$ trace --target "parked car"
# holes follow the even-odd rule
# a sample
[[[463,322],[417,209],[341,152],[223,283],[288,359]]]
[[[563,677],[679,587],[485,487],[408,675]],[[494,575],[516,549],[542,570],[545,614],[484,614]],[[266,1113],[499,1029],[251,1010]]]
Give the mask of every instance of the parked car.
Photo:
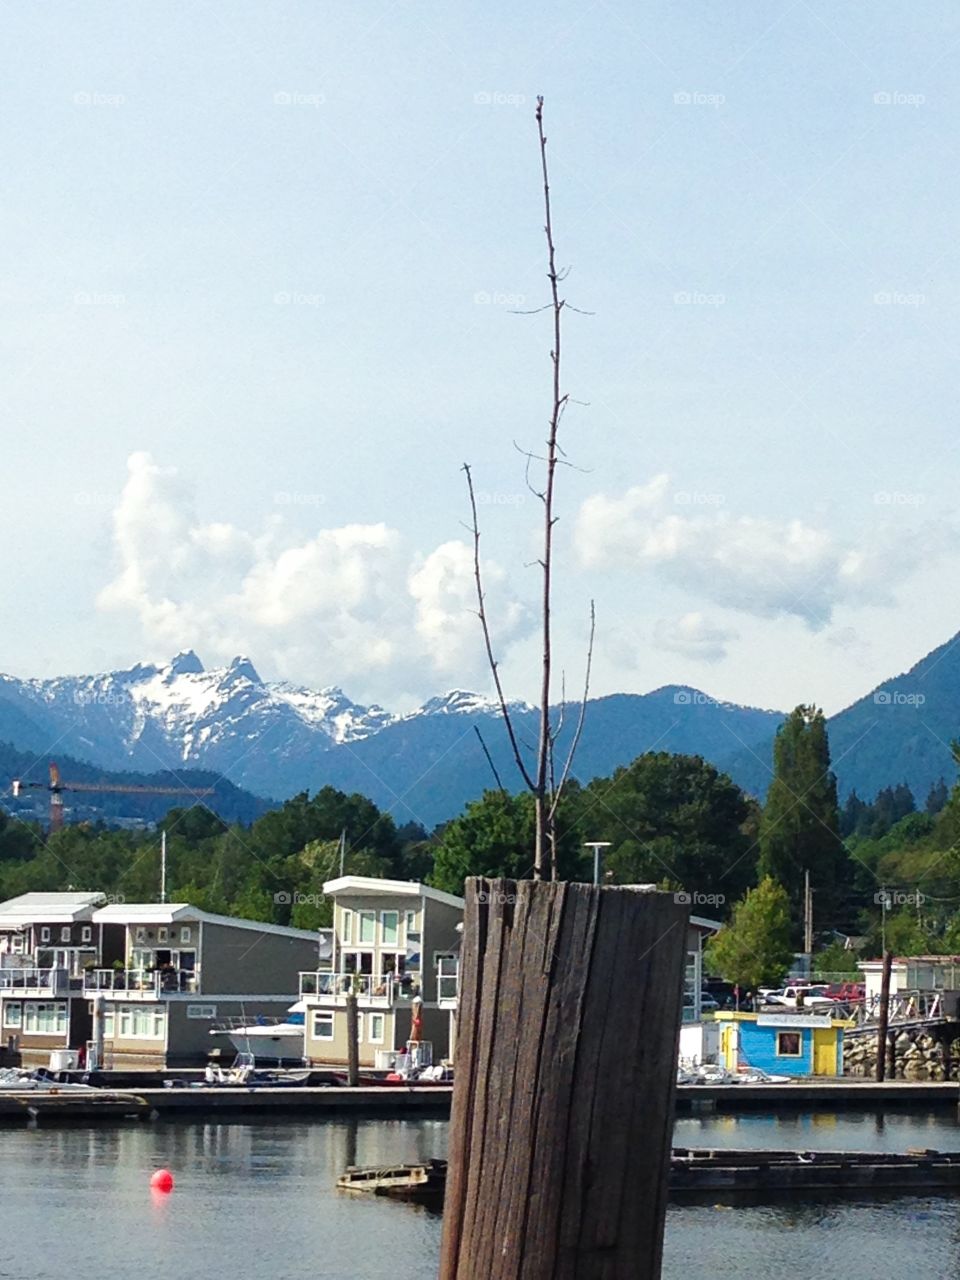
[[[827,994],[826,987],[822,986],[789,985],[780,990],[767,993],[764,997],[765,1002],[769,1005],[792,1008],[829,1008],[836,1002]]]
[[[720,1004],[708,991],[701,991],[700,1009],[705,1012],[712,1012],[720,1009]]]
[[[861,1001],[865,998],[865,985],[855,981],[846,981],[838,983],[828,984],[825,989],[827,995],[836,1002],[849,1003]]]

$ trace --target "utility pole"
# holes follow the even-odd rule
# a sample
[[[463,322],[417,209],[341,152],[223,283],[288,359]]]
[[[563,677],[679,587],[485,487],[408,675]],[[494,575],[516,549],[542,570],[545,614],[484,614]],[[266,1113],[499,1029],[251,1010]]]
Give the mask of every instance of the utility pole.
[[[160,903],[166,903],[167,875],[167,856],[166,833],[164,829],[161,833],[161,868]]]
[[[810,875],[809,870],[805,870],[804,875],[804,951],[808,960],[808,971],[812,960],[813,944],[813,921],[812,894],[810,884]]]
[[[877,1082],[884,1082],[886,1073],[887,1045],[890,987],[891,983],[892,958],[892,952],[884,950],[883,957],[877,1039],[877,1061],[876,1078]]]

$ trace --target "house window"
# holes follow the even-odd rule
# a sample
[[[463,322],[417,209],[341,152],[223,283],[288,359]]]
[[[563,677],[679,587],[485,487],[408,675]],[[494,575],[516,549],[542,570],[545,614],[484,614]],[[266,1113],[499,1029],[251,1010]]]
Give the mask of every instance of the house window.
[[[63,943],[69,943],[71,939],[71,927],[67,925],[61,927],[60,934],[60,941]]]
[[[147,938],[147,932],[145,927],[137,927],[135,930],[135,942],[139,944],[145,943]]]
[[[342,914],[342,941],[344,945],[352,945],[353,941],[353,912],[347,909],[343,909]]]
[[[802,1033],[798,1031],[779,1031],[777,1035],[776,1055],[782,1057],[802,1057]]]
[[[384,1014],[371,1012],[368,1016],[369,1018],[369,1031],[368,1036],[370,1044],[382,1044],[384,1037]]]
[[[362,911],[358,913],[359,921],[359,933],[358,942],[362,944],[366,943],[371,944],[375,943],[376,937],[376,913],[371,911]]]
[[[188,1019],[201,1020],[210,1020],[216,1018],[217,1014],[217,1006],[212,1004],[207,1004],[197,1005],[191,1004],[186,1006],[186,1016]]]
[[[166,943],[168,940],[168,931],[167,927],[160,927],[158,930],[158,942]]]
[[[404,928],[408,937],[411,931],[416,931],[417,925],[417,912],[413,910],[409,910],[404,913]]]
[[[180,930],[180,943],[190,943],[192,939],[192,932],[190,926],[183,926]]]
[[[166,1032],[166,1009],[149,1005],[119,1006],[119,1037],[125,1039],[163,1040]],[[115,1031],[115,1017],[114,1010],[104,1012],[104,1036],[113,1038]]]
[[[313,1039],[332,1041],[334,1037],[334,1014],[330,1011],[316,1010],[313,1016]]]
[[[6,1002],[4,1006],[4,1011],[3,1024],[5,1027],[18,1028],[22,1025],[22,1004],[17,1001],[13,1002]]]
[[[24,1030],[28,1033],[51,1035],[65,1035],[67,1030],[67,1007],[65,1002],[37,1002],[29,1001],[25,1003],[23,1019]]]
[[[394,946],[398,944],[399,928],[399,913],[395,911],[383,911],[381,915],[381,941],[384,946]]]
[[[51,932],[49,926],[42,926],[40,929],[40,942],[50,942]]]
[[[83,925],[81,931],[81,942],[90,942],[92,939],[92,926],[88,925]]]

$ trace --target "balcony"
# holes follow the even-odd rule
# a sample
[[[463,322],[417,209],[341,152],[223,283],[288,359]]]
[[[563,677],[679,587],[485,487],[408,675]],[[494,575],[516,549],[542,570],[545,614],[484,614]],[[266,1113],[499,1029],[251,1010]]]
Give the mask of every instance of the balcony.
[[[64,968],[51,968],[23,967],[21,968],[0,968],[0,994],[9,993],[27,997],[64,996],[68,994],[70,985],[68,969]]]
[[[368,974],[301,971],[299,987],[301,998],[318,998],[341,1005],[346,1003],[347,996],[352,993],[357,995],[359,1005],[377,1007],[411,1003],[413,999],[422,997],[419,975],[405,975],[398,977],[392,974],[378,976]]]
[[[198,974],[193,970],[135,968],[131,969],[95,969],[86,971],[84,975],[84,993],[88,995],[99,994],[127,999],[152,1000],[179,994],[196,994],[199,990]]]

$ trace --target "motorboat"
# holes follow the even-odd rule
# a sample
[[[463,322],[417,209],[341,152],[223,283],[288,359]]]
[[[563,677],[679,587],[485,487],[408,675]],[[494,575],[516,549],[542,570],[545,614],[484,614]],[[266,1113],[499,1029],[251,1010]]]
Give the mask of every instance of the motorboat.
[[[250,1056],[254,1062],[270,1063],[276,1065],[293,1062],[302,1063],[304,1059],[305,1007],[304,1001],[298,1001],[287,1009],[285,1018],[272,1020],[262,1016],[241,1025],[221,1024],[212,1028],[210,1034],[217,1036],[226,1035],[238,1054]]]

